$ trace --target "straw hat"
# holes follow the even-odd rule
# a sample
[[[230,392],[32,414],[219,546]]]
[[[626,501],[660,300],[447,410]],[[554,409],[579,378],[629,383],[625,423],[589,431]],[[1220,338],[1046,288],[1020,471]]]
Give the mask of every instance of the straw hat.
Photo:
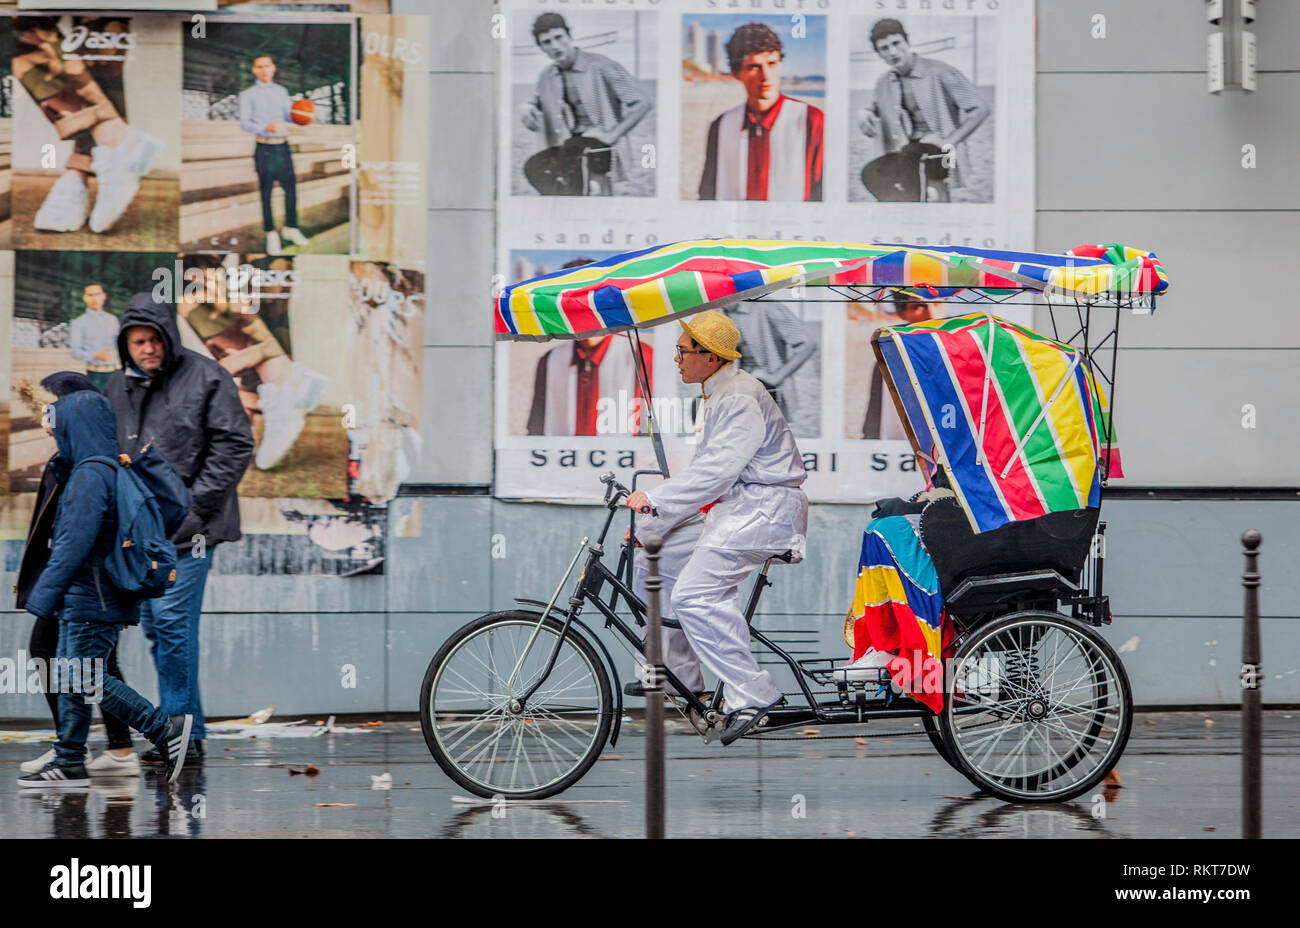
[[[680,324],[686,334],[700,345],[722,358],[734,361],[742,356],[736,349],[740,340],[740,332],[733,322],[723,313],[717,310],[709,310],[694,316],[690,321],[681,320]]]

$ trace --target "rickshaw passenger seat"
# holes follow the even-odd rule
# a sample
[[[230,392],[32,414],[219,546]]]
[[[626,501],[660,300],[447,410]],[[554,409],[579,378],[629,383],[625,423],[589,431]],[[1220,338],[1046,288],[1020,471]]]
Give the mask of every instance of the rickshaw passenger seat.
[[[1087,560],[1100,512],[1096,508],[1051,513],[1034,519],[1009,523],[996,529],[976,534],[955,499],[937,500],[927,506],[921,518],[921,537],[935,564],[942,590],[946,597],[968,578],[1040,570],[1054,570],[1071,583],[1079,582],[1083,565]]]

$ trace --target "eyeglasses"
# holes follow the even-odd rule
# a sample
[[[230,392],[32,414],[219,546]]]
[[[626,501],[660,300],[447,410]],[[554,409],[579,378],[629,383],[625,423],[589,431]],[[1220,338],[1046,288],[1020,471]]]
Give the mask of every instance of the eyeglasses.
[[[676,347],[676,357],[678,361],[682,360],[683,356],[687,354],[712,354],[712,352],[706,349],[695,350],[689,349],[685,349],[680,346]]]

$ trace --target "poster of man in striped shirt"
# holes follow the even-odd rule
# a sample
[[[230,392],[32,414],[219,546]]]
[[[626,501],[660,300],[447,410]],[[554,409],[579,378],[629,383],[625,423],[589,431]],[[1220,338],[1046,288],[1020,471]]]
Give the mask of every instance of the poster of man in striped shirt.
[[[695,98],[735,98],[739,84],[745,99],[710,120],[703,146],[704,156],[694,193],[701,200],[822,201],[824,115],[822,109],[794,95],[824,97],[825,17],[761,17],[762,21],[745,21],[732,28],[720,55],[717,50],[720,23],[709,23],[738,17],[688,16],[686,45],[705,46],[704,63],[688,57],[684,62],[684,121],[694,118],[699,105]],[[691,127],[683,122],[683,170],[686,183]]]

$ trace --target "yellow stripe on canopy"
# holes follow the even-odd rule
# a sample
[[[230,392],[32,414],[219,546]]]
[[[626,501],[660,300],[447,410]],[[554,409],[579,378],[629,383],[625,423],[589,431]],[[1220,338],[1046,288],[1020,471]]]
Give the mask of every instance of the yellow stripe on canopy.
[[[663,286],[663,278],[656,277],[629,288],[625,292],[627,300],[632,310],[633,316],[639,323],[669,315],[672,310]]]
[[[1047,412],[1061,453],[1061,458],[1072,478],[1079,507],[1085,506],[1095,466],[1090,428],[1073,383],[1066,383]],[[1019,344],[1037,381],[1044,404],[1050,399],[1070,370],[1070,356],[1061,352],[1057,346],[1030,339],[1021,339]]]
[[[532,308],[530,298],[526,292],[516,291],[511,293],[510,300],[510,309],[513,315],[520,334],[525,335],[542,335],[543,331]]]

